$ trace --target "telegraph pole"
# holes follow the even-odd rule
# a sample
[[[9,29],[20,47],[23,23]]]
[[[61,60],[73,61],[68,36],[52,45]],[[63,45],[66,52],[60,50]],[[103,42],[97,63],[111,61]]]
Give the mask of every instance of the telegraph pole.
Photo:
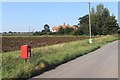
[[[90,12],[90,1],[89,3],[89,32],[90,36],[89,43],[91,44],[92,43],[91,34],[91,23]]]
[[[89,4],[89,26],[90,38],[91,40],[91,25],[90,14],[90,1]]]

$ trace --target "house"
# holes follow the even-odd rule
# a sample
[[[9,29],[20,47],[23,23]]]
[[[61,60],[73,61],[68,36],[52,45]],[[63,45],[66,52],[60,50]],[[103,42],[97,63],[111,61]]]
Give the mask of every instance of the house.
[[[58,27],[52,27],[53,32],[55,29],[56,33],[60,27],[63,27],[64,30],[66,27],[70,28],[74,28],[72,29],[77,30],[79,28],[77,27],[68,25],[70,24],[65,25],[65,21],[63,25],[59,25]]]

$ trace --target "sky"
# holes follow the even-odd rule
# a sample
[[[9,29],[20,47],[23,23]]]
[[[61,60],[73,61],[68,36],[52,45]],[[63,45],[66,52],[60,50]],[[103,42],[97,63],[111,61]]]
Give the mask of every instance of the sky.
[[[2,32],[6,32],[10,31],[15,32],[28,32],[30,26],[30,31],[39,31],[43,30],[44,25],[47,24],[49,25],[51,30],[52,30],[52,27],[57,27],[59,25],[63,25],[64,22],[72,26],[78,24],[78,18],[83,16],[89,13],[88,9],[88,2],[3,2],[2,5]],[[118,2],[91,2],[91,9],[93,6],[96,10],[96,6],[99,4],[103,4],[105,8],[108,8],[112,16],[112,12],[116,17],[117,20],[118,18]]]

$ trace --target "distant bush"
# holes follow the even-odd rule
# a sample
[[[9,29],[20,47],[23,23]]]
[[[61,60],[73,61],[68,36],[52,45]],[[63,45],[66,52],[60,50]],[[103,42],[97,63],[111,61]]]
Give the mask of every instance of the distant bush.
[[[59,31],[55,34],[70,34],[75,30],[72,28],[66,27],[65,29],[62,27],[61,27],[57,30]]]
[[[14,33],[11,31],[7,32],[10,33]]]
[[[52,35],[56,35],[58,33],[56,32],[52,32]]]
[[[73,31],[72,34],[75,35],[83,35],[84,34],[80,28],[78,28],[78,30]]]
[[[35,31],[37,32],[33,33],[33,35],[43,35],[45,33],[41,32]]]
[[[61,27],[59,28],[57,33],[60,34],[64,34],[64,30],[63,27]]]
[[[64,34],[69,34],[75,29],[67,27],[66,27],[64,30]]]
[[[52,35],[54,33],[52,32],[47,32],[47,35]]]
[[[4,32],[4,34],[7,34],[7,32]]]
[[[47,32],[42,32],[38,31],[40,32],[37,31],[32,34],[34,35],[56,35],[58,33],[56,32],[51,32],[53,31]]]

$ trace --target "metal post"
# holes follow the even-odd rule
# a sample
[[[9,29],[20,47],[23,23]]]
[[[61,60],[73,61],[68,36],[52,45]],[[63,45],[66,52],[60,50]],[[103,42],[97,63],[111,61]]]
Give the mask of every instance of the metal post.
[[[89,28],[90,38],[91,40],[91,25],[90,14],[90,1],[89,4]]]
[[[25,59],[25,63],[27,63],[27,59]]]

